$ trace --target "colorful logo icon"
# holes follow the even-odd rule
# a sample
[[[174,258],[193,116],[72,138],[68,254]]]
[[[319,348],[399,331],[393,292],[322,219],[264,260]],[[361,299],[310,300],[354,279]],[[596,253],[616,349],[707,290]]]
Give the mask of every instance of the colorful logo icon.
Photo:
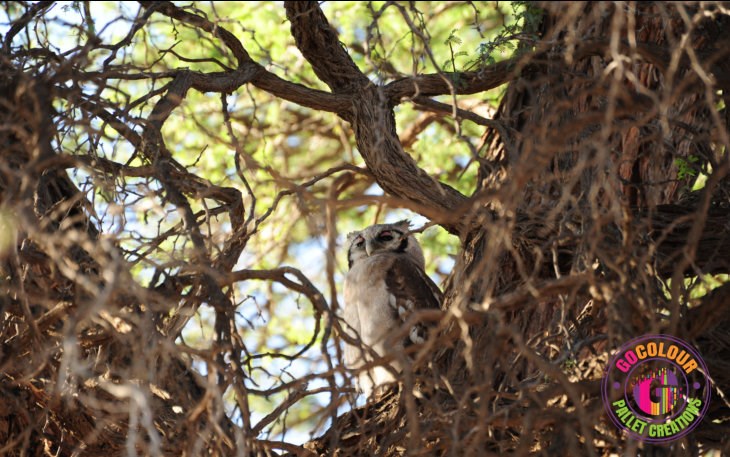
[[[690,345],[679,339],[668,335],[648,335],[634,339],[623,345],[608,364],[602,385],[602,395],[607,414],[616,425],[638,440],[653,443],[673,441],[687,434],[699,424],[709,405],[711,389],[707,367],[699,355]]]

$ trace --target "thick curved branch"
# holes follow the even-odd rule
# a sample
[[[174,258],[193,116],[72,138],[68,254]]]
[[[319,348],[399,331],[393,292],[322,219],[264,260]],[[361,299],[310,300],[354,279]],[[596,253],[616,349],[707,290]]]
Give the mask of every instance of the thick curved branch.
[[[412,202],[424,209],[423,214],[439,223],[452,233],[460,233],[459,223],[451,217],[455,211],[467,202],[467,198],[451,187],[439,182],[422,170],[412,158],[404,152],[397,135],[392,107],[381,88],[374,86],[360,71],[339,42],[336,32],[330,25],[316,2],[285,2],[287,16],[292,24],[292,33],[301,52],[313,67],[316,74],[336,93],[353,93],[351,110],[352,116],[342,116],[353,124],[358,148],[378,184],[389,194]]]
[[[316,75],[331,88],[334,93],[349,93],[352,89],[365,86],[371,81],[362,73],[340,43],[337,32],[329,23],[320,8],[318,2],[312,1],[286,1],[285,5],[287,17],[291,23],[291,32],[299,49],[307,61],[311,64]]]
[[[439,223],[452,233],[457,234],[461,232],[460,221],[452,217],[458,209],[467,203],[467,198],[455,189],[438,181],[418,167],[414,159],[404,152],[397,136],[393,111],[385,100],[380,88],[373,86],[364,88],[353,105],[354,115],[353,125],[358,148],[370,170],[381,187],[391,195],[411,201],[424,208],[423,214]]]

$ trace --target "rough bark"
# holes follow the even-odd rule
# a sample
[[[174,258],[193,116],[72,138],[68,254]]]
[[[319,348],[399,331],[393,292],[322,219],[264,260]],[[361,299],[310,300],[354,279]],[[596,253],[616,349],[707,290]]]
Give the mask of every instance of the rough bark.
[[[0,453],[20,455],[132,454],[135,448],[167,455],[421,455],[607,455],[634,450],[605,419],[600,398],[600,380],[611,350],[633,335],[669,332],[694,344],[711,367],[715,400],[701,427],[674,448],[644,447],[659,456],[711,450],[730,451],[727,395],[730,391],[730,302],[727,284],[696,300],[685,279],[730,272],[729,114],[716,109],[730,87],[728,16],[714,5],[579,3],[568,6],[544,3],[536,41],[511,59],[471,72],[413,75],[377,87],[356,66],[317,2],[284,2],[294,43],[330,91],[315,90],[280,78],[252,59],[240,39],[216,22],[169,2],[141,2],[144,9],[129,39],[155,16],[193,27],[218,40],[232,62],[225,71],[205,73],[181,69],[155,76],[168,80],[146,119],[131,120],[66,82],[99,81],[115,72],[82,72],[49,53],[46,70],[27,74],[12,65],[24,56],[11,48],[13,37],[51,4],[39,1],[7,31],[0,63],[0,101],[4,106],[0,139],[0,202],[12,209],[21,229],[11,252],[0,259],[0,399]],[[250,207],[239,189],[218,186],[199,178],[176,161],[162,134],[163,125],[191,90],[223,95],[248,85],[307,108],[335,113],[350,125],[367,170],[345,165],[322,173],[300,187],[308,187],[340,171],[366,174],[386,191],[389,198],[426,216],[460,238],[462,250],[446,283],[444,309],[421,314],[436,327],[397,387],[385,391],[366,406],[335,417],[329,430],[301,447],[260,438],[262,430],[306,394],[307,377],[258,392],[264,397],[287,389],[291,397],[257,425],[233,421],[223,409],[225,390],[234,391],[241,416],[250,418],[247,361],[252,357],[236,334],[231,283],[255,280],[275,282],[307,297],[317,319],[309,348],[320,342],[326,359],[328,337],[342,331],[330,304],[302,273],[286,266],[264,271],[234,269],[249,240],[280,200],[299,191],[294,187],[280,192],[268,213],[255,217],[255,196],[239,169]],[[112,179],[131,176],[155,178],[163,203],[173,205],[181,221],[172,234],[162,234],[155,244],[174,234],[191,241],[190,266],[171,274],[158,270],[145,288],[131,277],[122,247],[106,240],[92,221],[92,207],[64,170],[81,166]],[[479,176],[473,195],[465,195],[428,175],[401,145],[393,108],[410,102],[435,112],[450,112],[488,127],[478,154]],[[133,166],[90,155],[68,156],[54,150],[54,100],[61,100],[109,126],[133,147],[143,166]],[[215,341],[210,352],[195,355],[207,361],[208,380],[190,366],[191,349],[175,346],[182,329],[202,305],[215,311]],[[485,119],[428,97],[479,93],[511,81],[496,119]],[[212,213],[226,213],[231,229],[217,250],[202,231]],[[696,178],[681,167],[709,175],[702,191],[689,191]],[[197,213],[189,201],[210,199],[220,206]],[[330,193],[333,199],[353,181],[347,174]],[[336,364],[327,358],[334,403]],[[250,159],[236,143],[237,166]],[[128,40],[111,48],[115,54]]]

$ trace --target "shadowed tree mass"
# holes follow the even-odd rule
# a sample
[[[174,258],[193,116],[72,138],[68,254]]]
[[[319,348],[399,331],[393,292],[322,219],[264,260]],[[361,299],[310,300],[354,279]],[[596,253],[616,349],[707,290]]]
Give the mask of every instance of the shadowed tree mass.
[[[497,2],[40,2],[3,2],[0,87],[0,455],[298,455],[702,455],[730,453],[730,282],[730,135],[730,16],[723,2]],[[393,348],[390,360],[409,357],[396,383],[365,400],[354,388],[358,373],[342,364],[344,345],[370,350],[344,325],[339,297],[347,267],[347,233],[370,225],[411,218],[426,255],[426,271],[445,293],[440,307],[410,313],[404,327],[423,324],[430,329],[424,342]],[[695,346],[709,369],[713,399],[698,428],[669,447],[629,440],[605,415],[600,388],[605,366],[620,344],[643,334],[670,334]]]

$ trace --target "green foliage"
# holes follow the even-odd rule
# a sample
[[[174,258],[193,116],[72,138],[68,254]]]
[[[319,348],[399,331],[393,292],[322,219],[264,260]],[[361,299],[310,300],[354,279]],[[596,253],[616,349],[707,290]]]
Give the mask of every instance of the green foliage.
[[[697,176],[698,174],[697,167],[692,165],[699,162],[699,157],[692,155],[685,158],[675,158],[674,163],[677,168],[677,180],[684,180],[688,178]]]
[[[730,275],[726,274],[718,274],[716,275],[708,274],[684,278],[681,286],[682,294],[680,301],[691,307],[703,297],[713,290],[730,281]],[[666,283],[662,283],[662,291],[667,300],[671,300],[671,286],[672,282],[670,278]],[[669,314],[667,310],[666,314]]]
[[[708,273],[697,278],[692,278],[685,280],[685,284],[690,290],[690,299],[695,300],[700,298],[706,295],[713,290],[730,281],[730,275],[726,274],[712,275]]]
[[[532,49],[531,43],[535,41],[538,28],[542,20],[543,12],[534,2],[509,2],[510,11],[503,11],[504,17],[504,27],[500,28],[490,40],[479,43],[476,52],[476,58],[471,61],[467,68],[471,69],[475,68],[482,69],[516,53],[522,53]]]

